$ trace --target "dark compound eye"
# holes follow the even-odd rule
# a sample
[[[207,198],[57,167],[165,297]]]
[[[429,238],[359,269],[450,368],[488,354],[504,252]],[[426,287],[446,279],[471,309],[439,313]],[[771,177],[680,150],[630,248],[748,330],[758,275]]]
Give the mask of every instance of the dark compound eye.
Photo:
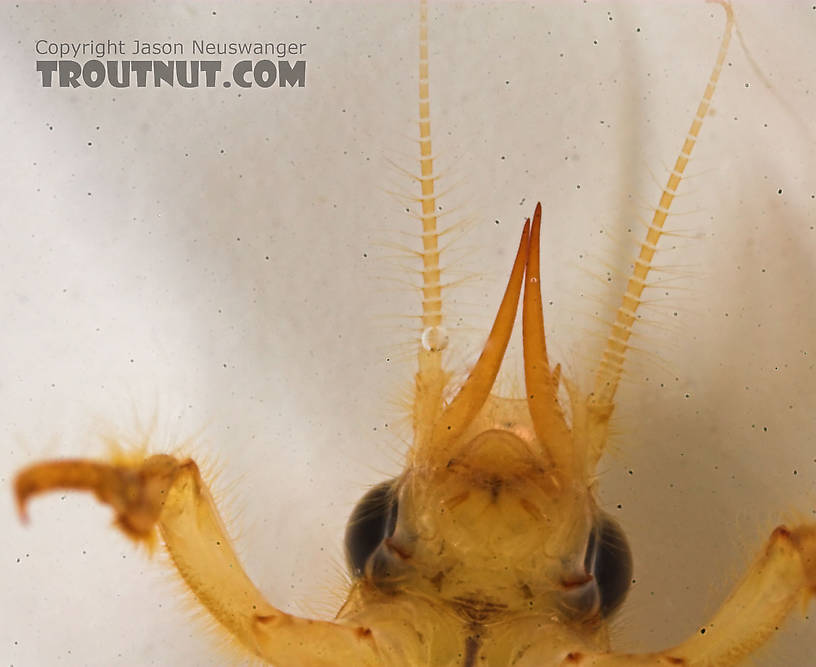
[[[600,613],[605,617],[613,613],[625,599],[631,582],[633,567],[631,552],[624,533],[618,523],[604,513],[600,513],[590,536],[585,559],[586,572],[592,575],[597,585],[600,597]]]
[[[354,577],[362,577],[369,559],[385,539],[393,535],[396,523],[398,506],[395,490],[395,480],[390,480],[377,485],[369,490],[357,504],[350,517],[346,528],[344,541],[348,567]]]

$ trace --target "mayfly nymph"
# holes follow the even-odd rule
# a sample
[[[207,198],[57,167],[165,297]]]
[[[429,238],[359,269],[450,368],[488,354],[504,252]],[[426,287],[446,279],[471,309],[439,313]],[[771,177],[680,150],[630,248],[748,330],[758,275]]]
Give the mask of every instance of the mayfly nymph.
[[[538,203],[523,225],[507,285],[482,352],[462,383],[452,391],[450,370],[443,365],[443,352],[450,346],[443,305],[444,288],[431,131],[427,2],[420,3],[419,126],[418,218],[421,224],[422,309],[412,401],[413,438],[402,473],[369,489],[352,512],[345,535],[346,558],[353,585],[333,621],[314,620],[285,613],[267,601],[243,570],[196,461],[166,454],[116,461],[71,459],[37,462],[18,473],[14,488],[20,514],[25,520],[30,498],[55,489],[86,490],[114,509],[117,527],[134,541],[150,544],[159,536],[183,579],[198,600],[250,655],[275,665],[507,665],[537,667],[552,665],[734,665],[767,640],[791,609],[816,588],[816,524],[777,528],[742,582],[700,631],[678,645],[654,653],[616,653],[609,643],[608,620],[623,604],[632,579],[633,559],[622,526],[595,501],[596,469],[605,449],[627,351],[669,212],[709,109],[725,59],[733,25],[731,6],[724,3],[726,24],[715,64],[636,258],[588,390],[552,360],[547,348],[541,290],[541,231],[547,214]],[[503,398],[493,390],[518,315],[523,337],[523,398]]]

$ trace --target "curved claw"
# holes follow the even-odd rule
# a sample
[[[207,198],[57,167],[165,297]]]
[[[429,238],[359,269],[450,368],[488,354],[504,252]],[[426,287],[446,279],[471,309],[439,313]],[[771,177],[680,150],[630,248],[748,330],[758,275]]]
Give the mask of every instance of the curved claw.
[[[179,468],[179,462],[171,456],[157,455],[149,458],[140,465],[114,465],[100,462],[78,459],[48,461],[32,465],[22,470],[14,479],[14,493],[19,516],[23,522],[28,522],[27,503],[34,496],[60,489],[92,492],[98,500],[111,506],[116,513],[116,523],[125,534],[137,541],[151,539],[168,491],[174,480]]]

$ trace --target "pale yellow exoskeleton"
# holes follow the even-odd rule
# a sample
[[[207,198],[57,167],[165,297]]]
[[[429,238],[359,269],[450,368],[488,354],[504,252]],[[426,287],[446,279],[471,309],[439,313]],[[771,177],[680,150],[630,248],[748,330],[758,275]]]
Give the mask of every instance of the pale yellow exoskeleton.
[[[597,507],[593,494],[596,465],[603,452],[630,333],[671,202],[707,112],[725,56],[732,23],[730,12],[715,68],[640,251],[590,391],[584,392],[549,361],[546,349],[539,280],[541,210],[538,206],[524,228],[506,292],[484,351],[461,387],[449,398],[450,377],[443,365],[442,297],[429,110],[427,10],[423,4],[420,46],[420,217],[423,227],[423,329],[413,403],[414,441],[401,476],[369,492],[350,523],[347,546],[355,583],[335,622],[313,621],[284,614],[265,600],[243,572],[195,462],[162,455],[128,465],[74,460],[37,464],[21,472],[15,485],[21,510],[32,495],[55,488],[88,489],[115,509],[119,527],[136,540],[150,540],[158,529],[178,569],[202,604],[253,654],[276,665],[524,665],[733,664],[765,640],[791,608],[816,585],[816,529],[806,525],[776,530],[744,580],[701,634],[663,652],[643,655],[618,655],[607,645],[606,620],[624,598],[630,574],[627,547],[619,527]],[[490,394],[522,300],[525,398],[505,399]],[[566,387],[570,405],[559,404],[561,386]]]

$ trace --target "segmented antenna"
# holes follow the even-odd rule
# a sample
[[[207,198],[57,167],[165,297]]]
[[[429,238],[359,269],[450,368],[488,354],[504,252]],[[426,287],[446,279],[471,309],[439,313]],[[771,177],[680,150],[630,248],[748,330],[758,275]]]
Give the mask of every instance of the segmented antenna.
[[[420,172],[418,179],[421,185],[421,204],[423,277],[422,282],[422,333],[418,354],[418,371],[416,377],[416,391],[414,405],[414,423],[415,439],[417,443],[427,442],[434,422],[442,407],[442,394],[448,377],[442,368],[441,355],[448,338],[442,328],[442,294],[439,240],[437,225],[435,183],[437,178],[434,173],[431,134],[429,81],[428,18],[427,0],[420,0],[419,60],[419,122]]]
[[[607,405],[612,403],[621,375],[628,343],[646,282],[663,228],[698,136],[712,99],[726,55],[734,22],[732,9],[729,3],[722,0],[710,0],[722,5],[725,9],[727,21],[717,58],[695,116],[672,171],[664,188],[636,260],[623,297],[610,331],[596,374],[592,402],[596,405]]]
[[[420,10],[419,77],[419,129],[422,236],[423,242],[423,280],[422,319],[423,329],[442,325],[441,275],[439,257],[435,189],[435,177],[433,173],[429,88],[429,72],[427,0],[422,0]]]

